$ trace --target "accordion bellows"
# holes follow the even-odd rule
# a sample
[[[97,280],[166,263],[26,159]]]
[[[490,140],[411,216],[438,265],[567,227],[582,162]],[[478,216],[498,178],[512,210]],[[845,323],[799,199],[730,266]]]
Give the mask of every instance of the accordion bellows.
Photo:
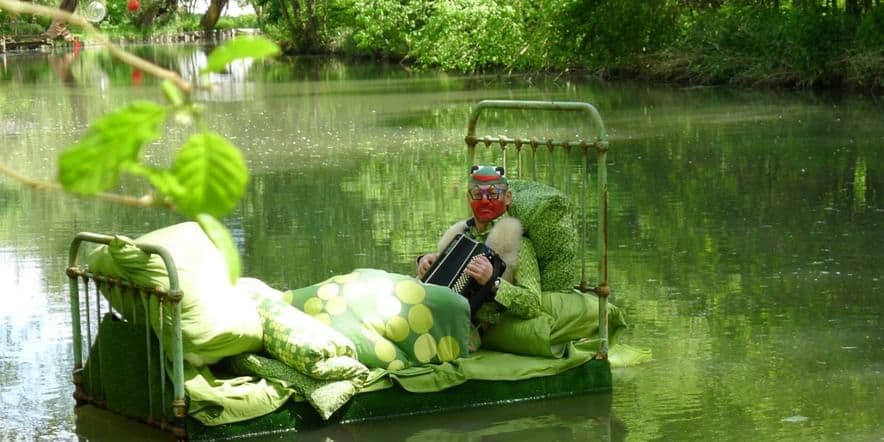
[[[474,257],[482,252],[482,244],[462,234],[458,234],[447,247],[422,279],[422,282],[444,286],[451,288],[458,293],[463,294],[469,282],[469,278],[465,272],[465,268]]]
[[[557,189],[539,182],[522,180],[510,180],[509,185],[514,194],[514,198],[508,210],[509,214],[519,219],[524,227],[526,236],[530,238],[534,246],[541,275],[542,291],[570,290],[579,281],[578,233],[574,219],[574,206],[570,199]]]

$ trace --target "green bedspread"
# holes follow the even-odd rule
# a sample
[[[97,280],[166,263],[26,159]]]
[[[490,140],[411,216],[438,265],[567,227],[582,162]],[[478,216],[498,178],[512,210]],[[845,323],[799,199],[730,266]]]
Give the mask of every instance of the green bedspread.
[[[598,302],[594,296],[568,292],[543,292],[543,314],[530,320],[506,317],[483,337],[483,350],[468,354],[469,306],[465,299],[445,287],[423,284],[411,277],[373,269],[359,269],[307,287],[281,292],[253,278],[241,278],[236,285],[230,285],[223,259],[192,222],[157,230],[134,241],[119,236],[110,246],[97,248],[87,259],[93,272],[129,279],[141,284],[168,285],[164,267],[135,248],[136,243],[164,245],[174,254],[184,292],[182,302],[182,329],[185,347],[185,383],[190,415],[209,426],[247,420],[273,411],[291,399],[308,401],[326,419],[355,394],[392,387],[394,383],[411,392],[436,392],[472,380],[516,380],[559,373],[588,361],[598,349],[597,328]],[[613,366],[635,364],[650,359],[650,353],[614,344],[609,354]],[[121,290],[103,285],[101,290],[118,312],[138,312]],[[610,333],[612,337],[626,324],[622,311],[609,305]],[[160,330],[157,318],[150,318],[154,331]],[[157,315],[157,303],[151,302],[150,314]],[[170,317],[161,318],[168,332]],[[161,336],[168,348],[170,335]]]

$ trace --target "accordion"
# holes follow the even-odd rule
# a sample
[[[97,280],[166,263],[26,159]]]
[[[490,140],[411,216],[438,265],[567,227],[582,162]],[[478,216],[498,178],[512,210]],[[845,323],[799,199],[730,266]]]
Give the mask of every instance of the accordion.
[[[458,234],[446,247],[420,281],[426,283],[440,285],[448,287],[466,297],[469,301],[471,313],[475,312],[482,303],[490,301],[493,297],[494,293],[487,287],[482,286],[466,274],[466,268],[472,259],[480,255],[487,256],[493,267],[492,280],[502,274],[505,269],[506,265],[496,252],[485,245],[463,234]]]

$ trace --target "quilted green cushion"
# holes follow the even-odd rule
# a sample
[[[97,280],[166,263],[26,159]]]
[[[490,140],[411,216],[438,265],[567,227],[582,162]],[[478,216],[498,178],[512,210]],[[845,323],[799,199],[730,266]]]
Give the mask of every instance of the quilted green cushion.
[[[534,245],[540,271],[542,289],[546,291],[571,289],[576,285],[579,279],[578,245],[579,237],[573,216],[574,210],[573,204],[569,198],[557,189],[539,182],[520,180],[510,180],[510,187],[515,197],[507,212],[521,221],[527,235]]]

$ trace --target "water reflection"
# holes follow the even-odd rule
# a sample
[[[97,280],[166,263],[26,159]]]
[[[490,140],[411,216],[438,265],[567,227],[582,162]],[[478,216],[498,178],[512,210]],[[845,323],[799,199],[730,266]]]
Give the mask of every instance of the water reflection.
[[[376,267],[402,273],[412,272],[414,256],[431,248],[440,231],[467,213],[462,197],[464,154],[461,145],[470,104],[481,98],[579,99],[592,101],[601,111],[611,136],[609,159],[611,276],[615,302],[628,312],[631,324],[621,340],[654,350],[655,363],[616,372],[610,418],[611,438],[656,439],[847,439],[877,439],[884,413],[879,401],[884,353],[880,304],[884,178],[880,147],[884,142],[884,108],[866,101],[712,89],[676,90],[645,85],[495,77],[469,77],[406,71],[398,67],[314,59],[242,64],[220,78],[217,98],[205,90],[207,122],[243,149],[253,177],[243,202],[225,222],[233,228],[247,273],[280,288],[300,287],[358,267]],[[73,407],[68,307],[64,273],[68,243],[77,231],[120,232],[135,236],[182,219],[159,210],[137,210],[28,190],[3,178],[0,182],[0,272],[9,285],[0,303],[0,440],[14,434],[38,435],[47,439],[102,438],[146,431],[142,425]],[[57,153],[83,133],[85,122],[138,98],[161,100],[152,78],[134,85],[132,71],[91,47],[72,59],[63,54],[2,57],[0,68],[0,161],[37,179],[54,178]],[[570,434],[605,434],[602,416],[570,416],[573,403],[546,401],[520,416],[501,417],[478,410],[457,414],[344,427],[302,437],[367,438],[399,431],[404,438],[534,438],[548,430],[567,439]],[[575,121],[544,116],[526,122],[520,113],[498,113],[481,122],[488,132],[518,136],[532,124],[571,139]],[[139,53],[167,67],[195,76],[206,57],[200,47],[140,47]],[[172,126],[161,139],[143,151],[152,164],[167,165],[186,131]],[[580,189],[573,172],[580,158],[568,158],[554,176],[570,193]],[[126,179],[119,190],[141,194],[144,184]],[[531,171],[509,151],[508,166]],[[479,159],[492,162],[499,152],[482,150]],[[592,270],[595,257],[585,257]]]
[[[0,407],[4,410],[0,430],[7,428],[29,429],[27,435],[69,438],[73,436],[70,424],[64,417],[73,405],[70,395],[71,387],[61,380],[70,379],[69,368],[72,363],[70,355],[70,315],[66,308],[46,293],[57,291],[60,287],[47,287],[43,266],[37,251],[18,248],[0,247],[0,279],[16,283],[11,288],[7,285],[0,306],[0,324],[4,325],[0,339]]]
[[[294,436],[300,441],[401,441],[415,442],[447,440],[452,441],[509,441],[513,442],[547,440],[570,442],[593,440],[608,442],[627,440],[628,432],[624,423],[611,414],[612,395],[608,394],[591,394],[540,401],[535,401],[472,409],[442,414],[411,416],[397,419],[394,425],[383,421],[340,425],[324,429],[298,433]],[[274,436],[252,438],[253,441],[291,440],[292,434],[281,434]]]

